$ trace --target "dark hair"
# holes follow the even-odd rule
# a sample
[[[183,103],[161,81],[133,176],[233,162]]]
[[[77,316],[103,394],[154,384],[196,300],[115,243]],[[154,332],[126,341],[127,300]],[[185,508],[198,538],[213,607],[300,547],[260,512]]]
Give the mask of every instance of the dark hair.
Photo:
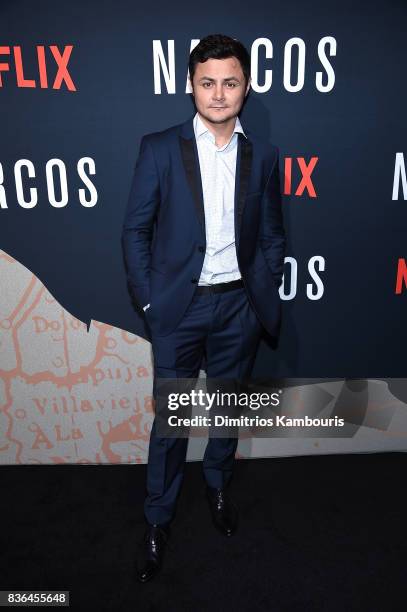
[[[191,83],[193,82],[193,78],[195,71],[196,64],[205,62],[208,59],[225,59],[231,57],[236,57],[240,63],[245,78],[246,86],[250,77],[250,57],[248,51],[241,42],[223,34],[211,34],[200,40],[200,41],[190,54],[189,61],[189,72]]]

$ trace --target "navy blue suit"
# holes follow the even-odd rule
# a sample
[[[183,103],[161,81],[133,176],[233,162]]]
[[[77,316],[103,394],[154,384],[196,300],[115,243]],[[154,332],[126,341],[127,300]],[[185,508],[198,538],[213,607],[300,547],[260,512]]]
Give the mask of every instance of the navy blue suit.
[[[133,177],[123,228],[122,241],[128,273],[128,281],[136,302],[141,307],[150,303],[145,315],[150,329],[154,360],[154,378],[196,378],[204,356],[207,378],[243,379],[250,376],[259,340],[264,329],[272,336],[278,336],[281,318],[281,305],[278,290],[282,280],[285,246],[285,236],[281,207],[278,148],[245,129],[246,137],[239,133],[236,166],[235,195],[235,241],[237,258],[244,286],[224,293],[197,294],[196,290],[203,265],[206,247],[205,216],[199,161],[192,116],[186,122],[143,137]],[[154,420],[150,438],[145,513],[148,523],[166,523],[174,517],[176,501],[181,485],[188,439],[159,437]],[[209,486],[223,488],[230,480],[238,438],[209,438],[205,453],[203,464],[205,478]]]
[[[191,301],[202,270],[206,246],[204,206],[197,148],[192,117],[184,123],[143,137],[135,170],[123,228],[123,244],[128,270],[128,278],[135,300],[142,306],[151,303],[147,316],[156,334],[165,336],[176,328]],[[236,169],[235,198],[235,238],[238,263],[250,302],[261,322],[271,336],[278,336],[281,316],[281,304],[278,291],[282,279],[285,247],[285,237],[282,218],[279,179],[278,148],[245,130],[248,139],[239,133]]]

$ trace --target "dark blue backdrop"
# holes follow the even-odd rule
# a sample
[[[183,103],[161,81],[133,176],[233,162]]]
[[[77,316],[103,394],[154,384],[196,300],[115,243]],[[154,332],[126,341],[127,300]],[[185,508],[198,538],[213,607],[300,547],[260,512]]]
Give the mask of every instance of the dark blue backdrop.
[[[286,157],[309,159],[319,157],[312,178],[318,197],[284,195],[284,215],[288,238],[288,253],[299,265],[296,296],[283,302],[283,324],[278,351],[262,342],[254,375],[329,377],[405,377],[404,350],[406,343],[406,294],[395,295],[397,260],[407,256],[405,235],[407,206],[402,196],[392,201],[395,154],[402,151],[406,140],[405,27],[407,5],[403,2],[285,2],[252,0],[246,3],[208,1],[203,4],[157,1],[150,6],[124,0],[48,2],[17,1],[0,3],[0,46],[21,46],[25,77],[38,80],[37,45],[44,45],[49,88],[17,87],[14,56],[0,55],[0,62],[9,62],[10,70],[2,73],[0,158],[8,209],[0,209],[0,247],[29,268],[70,313],[89,324],[92,318],[143,335],[143,322],[134,311],[128,294],[120,240],[123,218],[141,135],[179,123],[194,113],[192,99],[185,91],[190,41],[218,31],[240,39],[249,50],[254,40],[263,37],[273,41],[273,58],[267,59],[260,52],[259,83],[263,83],[262,70],[273,68],[272,86],[265,94],[252,91],[241,117],[242,125],[264,134],[280,148],[282,174]],[[162,94],[154,94],[152,40],[161,40],[165,52],[168,40],[175,40],[176,94],[168,94],[162,78]],[[305,42],[305,80],[302,90],[289,93],[283,84],[284,44],[295,36]],[[60,158],[66,166],[69,200],[65,208],[53,208],[48,199],[44,165],[52,158]],[[24,180],[27,199],[29,187],[38,187],[38,204],[32,209],[23,209],[17,202],[13,165],[22,158],[33,162],[37,178]],[[318,57],[318,43],[325,35],[336,39],[336,55],[329,58],[336,79],[333,89],[326,93],[316,90],[315,72],[325,72]],[[85,156],[95,161],[96,174],[90,177],[98,191],[96,206],[87,209],[79,203],[78,189],[84,187],[75,166]],[[59,90],[51,87],[58,68],[48,46],[74,45],[67,67],[77,90],[70,92],[63,81]],[[307,298],[308,262],[316,254],[325,260],[325,269],[319,273],[325,291],[319,300]],[[288,295],[291,281],[290,261],[286,261],[284,291]],[[295,168],[292,186],[297,186],[301,174]]]

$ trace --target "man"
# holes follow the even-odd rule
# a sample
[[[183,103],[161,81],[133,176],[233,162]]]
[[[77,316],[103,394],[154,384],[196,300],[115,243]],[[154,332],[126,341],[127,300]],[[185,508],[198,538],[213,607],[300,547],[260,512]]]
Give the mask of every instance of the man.
[[[143,137],[132,183],[123,229],[123,243],[129,282],[136,302],[143,308],[150,332],[154,361],[154,378],[197,378],[205,355],[207,378],[244,379],[250,376],[259,340],[264,329],[273,337],[279,334],[281,305],[278,290],[282,280],[285,243],[280,194],[278,149],[242,127],[238,115],[250,88],[250,60],[248,52],[240,42],[223,35],[210,35],[200,41],[190,54],[189,77],[197,113],[182,124]],[[155,417],[151,433],[147,472],[147,494],[144,509],[148,525],[144,542],[144,557],[138,576],[143,583],[153,577],[160,567],[182,480],[188,439],[157,436]],[[226,489],[231,477],[238,439],[209,437],[203,461],[207,497],[215,526],[226,536],[233,535],[237,526],[237,510]]]

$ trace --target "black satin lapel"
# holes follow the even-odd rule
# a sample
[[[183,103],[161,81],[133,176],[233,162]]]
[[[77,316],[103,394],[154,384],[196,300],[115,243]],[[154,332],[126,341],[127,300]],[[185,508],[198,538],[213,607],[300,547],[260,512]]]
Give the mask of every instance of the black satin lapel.
[[[239,236],[241,225],[241,219],[243,212],[246,199],[246,195],[248,188],[252,163],[252,143],[243,135],[239,133],[238,156],[238,162],[236,170],[235,193],[236,228],[237,236],[235,239]]]
[[[199,159],[197,159],[197,152],[195,149],[195,143],[193,138],[189,139],[186,139],[181,136],[179,136],[183,163],[187,178],[193,197],[195,203],[196,211],[204,233],[205,235],[205,216],[203,198],[201,177],[199,165]]]

